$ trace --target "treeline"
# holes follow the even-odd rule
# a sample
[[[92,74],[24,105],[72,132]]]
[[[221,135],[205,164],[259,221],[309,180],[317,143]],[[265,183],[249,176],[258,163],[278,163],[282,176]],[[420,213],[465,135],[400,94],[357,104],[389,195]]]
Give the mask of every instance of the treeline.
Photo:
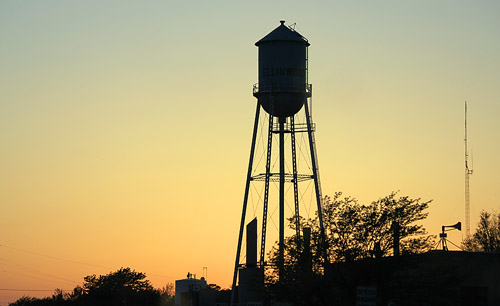
[[[85,277],[83,285],[75,287],[72,292],[64,292],[57,288],[51,297],[39,298],[24,296],[13,303],[8,306],[97,306],[111,306],[116,305],[139,306],[173,306],[175,302],[175,294],[173,284],[169,284],[161,289],[154,288],[146,278],[146,274],[138,272],[129,268],[122,268],[114,272],[101,276],[91,275]]]

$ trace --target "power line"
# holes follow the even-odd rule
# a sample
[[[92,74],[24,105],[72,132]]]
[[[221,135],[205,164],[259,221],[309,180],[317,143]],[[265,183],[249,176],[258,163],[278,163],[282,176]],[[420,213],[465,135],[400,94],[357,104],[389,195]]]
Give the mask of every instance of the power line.
[[[146,273],[147,276],[152,276],[166,278],[173,279],[177,279],[177,277],[172,276],[168,276],[164,275],[154,274]]]
[[[36,292],[52,292],[55,290],[53,289],[23,289],[5,288],[0,288],[0,291],[10,291],[21,292],[25,291]],[[59,289],[62,291],[71,291],[73,290]]]
[[[69,285],[67,284],[73,285],[78,284],[77,282],[69,281],[64,281],[52,280],[48,279],[25,274],[13,272],[12,271],[2,270],[2,272],[16,275],[30,278],[42,280],[47,282],[51,282],[60,284],[64,284]]]
[[[106,269],[113,270],[114,268],[109,267],[100,265],[90,264],[74,260],[62,258],[30,251],[12,247],[0,243],[0,247],[2,247],[20,252],[22,252],[34,255],[48,258],[67,262],[88,266],[101,268]],[[153,276],[167,278],[174,279],[177,277],[155,274],[153,274],[145,273],[149,276]],[[60,277],[50,275],[50,274],[39,272],[33,269],[31,269],[32,271],[30,272],[35,272],[47,275],[53,277],[65,280],[66,281],[72,282],[74,281],[67,280]],[[21,265],[10,262],[12,264],[17,266],[22,267]],[[2,258],[0,259],[8,263],[10,261],[8,261]],[[26,267],[25,266],[25,270],[29,269],[31,268]],[[11,273],[13,272],[8,272]]]
[[[5,262],[4,265],[16,268],[22,270],[47,276],[57,279],[62,280],[66,282],[73,283],[79,283],[73,280],[69,280],[58,276],[43,272],[37,270],[29,267],[25,266],[0,258],[1,261]]]
[[[42,254],[34,252],[16,248],[0,244],[0,247],[2,247],[21,252],[44,257],[62,261],[78,264],[88,266],[96,267],[106,269],[114,269],[110,267],[86,263],[68,259],[61,258],[49,255]]]

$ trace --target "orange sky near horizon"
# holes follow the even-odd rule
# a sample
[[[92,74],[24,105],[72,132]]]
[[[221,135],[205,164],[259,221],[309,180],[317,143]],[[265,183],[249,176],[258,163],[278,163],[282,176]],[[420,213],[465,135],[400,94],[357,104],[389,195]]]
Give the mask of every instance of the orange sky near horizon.
[[[196,2],[160,1],[69,1],[55,0],[46,2],[1,1],[0,6],[0,162],[0,306],[12,302],[23,295],[47,296],[56,288],[70,289],[83,282],[84,275],[105,274],[125,266],[146,273],[156,288],[185,277],[188,271],[202,277],[204,267],[208,267],[208,281],[227,289],[231,284],[256,100],[252,95],[252,85],[257,82],[257,50],[254,43],[278,26],[282,18],[309,40],[309,82],[313,84],[314,107],[313,113],[323,194],[330,195],[339,190],[365,204],[399,190],[401,195],[433,201],[424,224],[431,234],[438,234],[441,226],[464,220],[464,100],[469,102],[469,145],[473,153],[474,173],[471,177],[471,224],[474,229],[480,210],[498,211],[500,204],[500,105],[499,100],[500,60],[500,4],[494,1],[424,1],[414,2],[288,1],[239,3],[227,1]],[[449,232],[450,241],[460,243],[464,232]]]

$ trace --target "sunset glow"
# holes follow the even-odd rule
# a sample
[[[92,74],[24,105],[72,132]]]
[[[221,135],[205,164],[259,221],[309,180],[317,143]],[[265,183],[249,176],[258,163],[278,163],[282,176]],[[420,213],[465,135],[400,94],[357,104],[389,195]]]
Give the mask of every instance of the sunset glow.
[[[425,225],[430,234],[438,234],[442,226],[464,220],[464,101],[468,102],[468,144],[472,152],[474,173],[470,178],[471,226],[474,230],[481,210],[498,210],[500,206],[500,59],[500,1],[414,1],[358,1],[257,1],[241,3],[236,1],[54,1],[3,1],[0,5],[0,260],[0,305],[6,305],[24,295],[47,296],[56,288],[70,290],[83,282],[84,275],[105,274],[125,266],[147,274],[155,287],[162,287],[191,272],[201,278],[207,266],[207,281],[228,289],[231,284],[256,101],[252,94],[252,85],[257,82],[257,49],[253,44],[284,21],[309,39],[309,83],[313,83],[317,149],[324,196],[341,191],[365,204],[396,191],[414,198],[433,199]],[[449,232],[449,240],[460,245],[464,232]]]

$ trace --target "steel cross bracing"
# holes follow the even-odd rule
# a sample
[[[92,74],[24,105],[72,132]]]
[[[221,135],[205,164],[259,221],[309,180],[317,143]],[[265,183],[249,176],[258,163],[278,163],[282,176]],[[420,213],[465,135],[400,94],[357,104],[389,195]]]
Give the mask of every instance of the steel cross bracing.
[[[313,175],[303,174],[296,174],[296,178],[293,174],[287,173],[285,173],[285,182],[294,182],[294,180],[298,180],[296,181],[299,182],[310,180],[314,178]],[[280,178],[279,177],[280,173],[269,173],[269,178],[271,182],[279,182]],[[254,181],[265,181],[266,177],[266,173],[262,173],[257,175],[256,175],[251,178]]]
[[[324,245],[325,239],[322,210],[322,196],[317,159],[316,144],[314,135],[315,129],[310,112],[310,102],[306,101],[303,108],[305,113],[306,123],[304,124],[294,122],[295,117],[280,118],[277,125],[273,115],[269,116],[267,136],[267,140],[266,164],[265,173],[258,174],[252,176],[252,172],[259,118],[259,111],[262,105],[258,102],[255,118],[247,177],[240,228],[233,280],[233,288],[236,288],[237,273],[240,266],[240,259],[244,226],[249,193],[249,188],[252,181],[265,181],[263,205],[263,219],[262,223],[259,266],[263,269],[266,265],[265,258],[265,249],[268,218],[268,211],[270,191],[270,182],[280,182],[280,246],[283,246],[284,221],[284,183],[294,183],[295,225],[297,229],[297,240],[301,237],[300,232],[298,182],[314,179],[314,183],[321,235],[322,245]],[[296,132],[307,132],[308,136],[311,162],[312,174],[298,174],[296,142]],[[271,160],[272,152],[273,134],[279,134],[280,154],[280,173],[271,173]],[[290,133],[291,137],[293,170],[292,168],[292,173],[285,173],[284,162],[284,134]],[[307,89],[308,97],[312,100],[312,86],[308,84]],[[279,263],[281,273],[283,258],[282,250],[280,250],[280,256]],[[322,252],[326,263],[327,259],[324,246],[320,252]],[[271,100],[271,114],[273,113],[273,100]],[[231,301],[234,301],[234,290],[231,296]]]
[[[280,184],[287,182],[292,182],[294,185],[294,200],[295,210],[296,236],[299,242],[300,238],[300,218],[299,207],[298,182],[309,180],[314,178],[314,175],[297,174],[296,149],[295,134],[297,125],[296,127],[294,120],[294,116],[291,116],[289,125],[282,117],[281,122],[276,125],[273,120],[274,116],[270,115],[269,118],[268,137],[268,141],[266,161],[266,173],[255,175],[251,179],[255,181],[264,181],[265,183],[263,214],[261,241],[260,266],[265,266],[265,247],[267,228],[267,221],[269,197],[269,182],[280,182]],[[270,173],[270,167],[272,151],[272,133],[280,133],[280,146],[285,142],[282,138],[284,133],[290,133],[291,135],[293,173],[282,173],[284,172],[274,173]],[[299,132],[309,132],[313,130],[313,126],[309,121],[309,124],[298,124]],[[283,233],[283,229],[279,231]],[[282,236],[280,240],[284,240]],[[283,257],[281,253],[279,257]]]
[[[289,122],[291,123],[285,123],[284,126],[284,133],[292,133],[292,124],[295,133],[304,132],[308,132],[308,130],[307,123],[292,123],[292,121]],[[273,125],[273,133],[279,133],[279,123]],[[315,124],[311,122],[311,129],[314,133],[315,129]],[[291,118],[294,116],[290,117]]]

